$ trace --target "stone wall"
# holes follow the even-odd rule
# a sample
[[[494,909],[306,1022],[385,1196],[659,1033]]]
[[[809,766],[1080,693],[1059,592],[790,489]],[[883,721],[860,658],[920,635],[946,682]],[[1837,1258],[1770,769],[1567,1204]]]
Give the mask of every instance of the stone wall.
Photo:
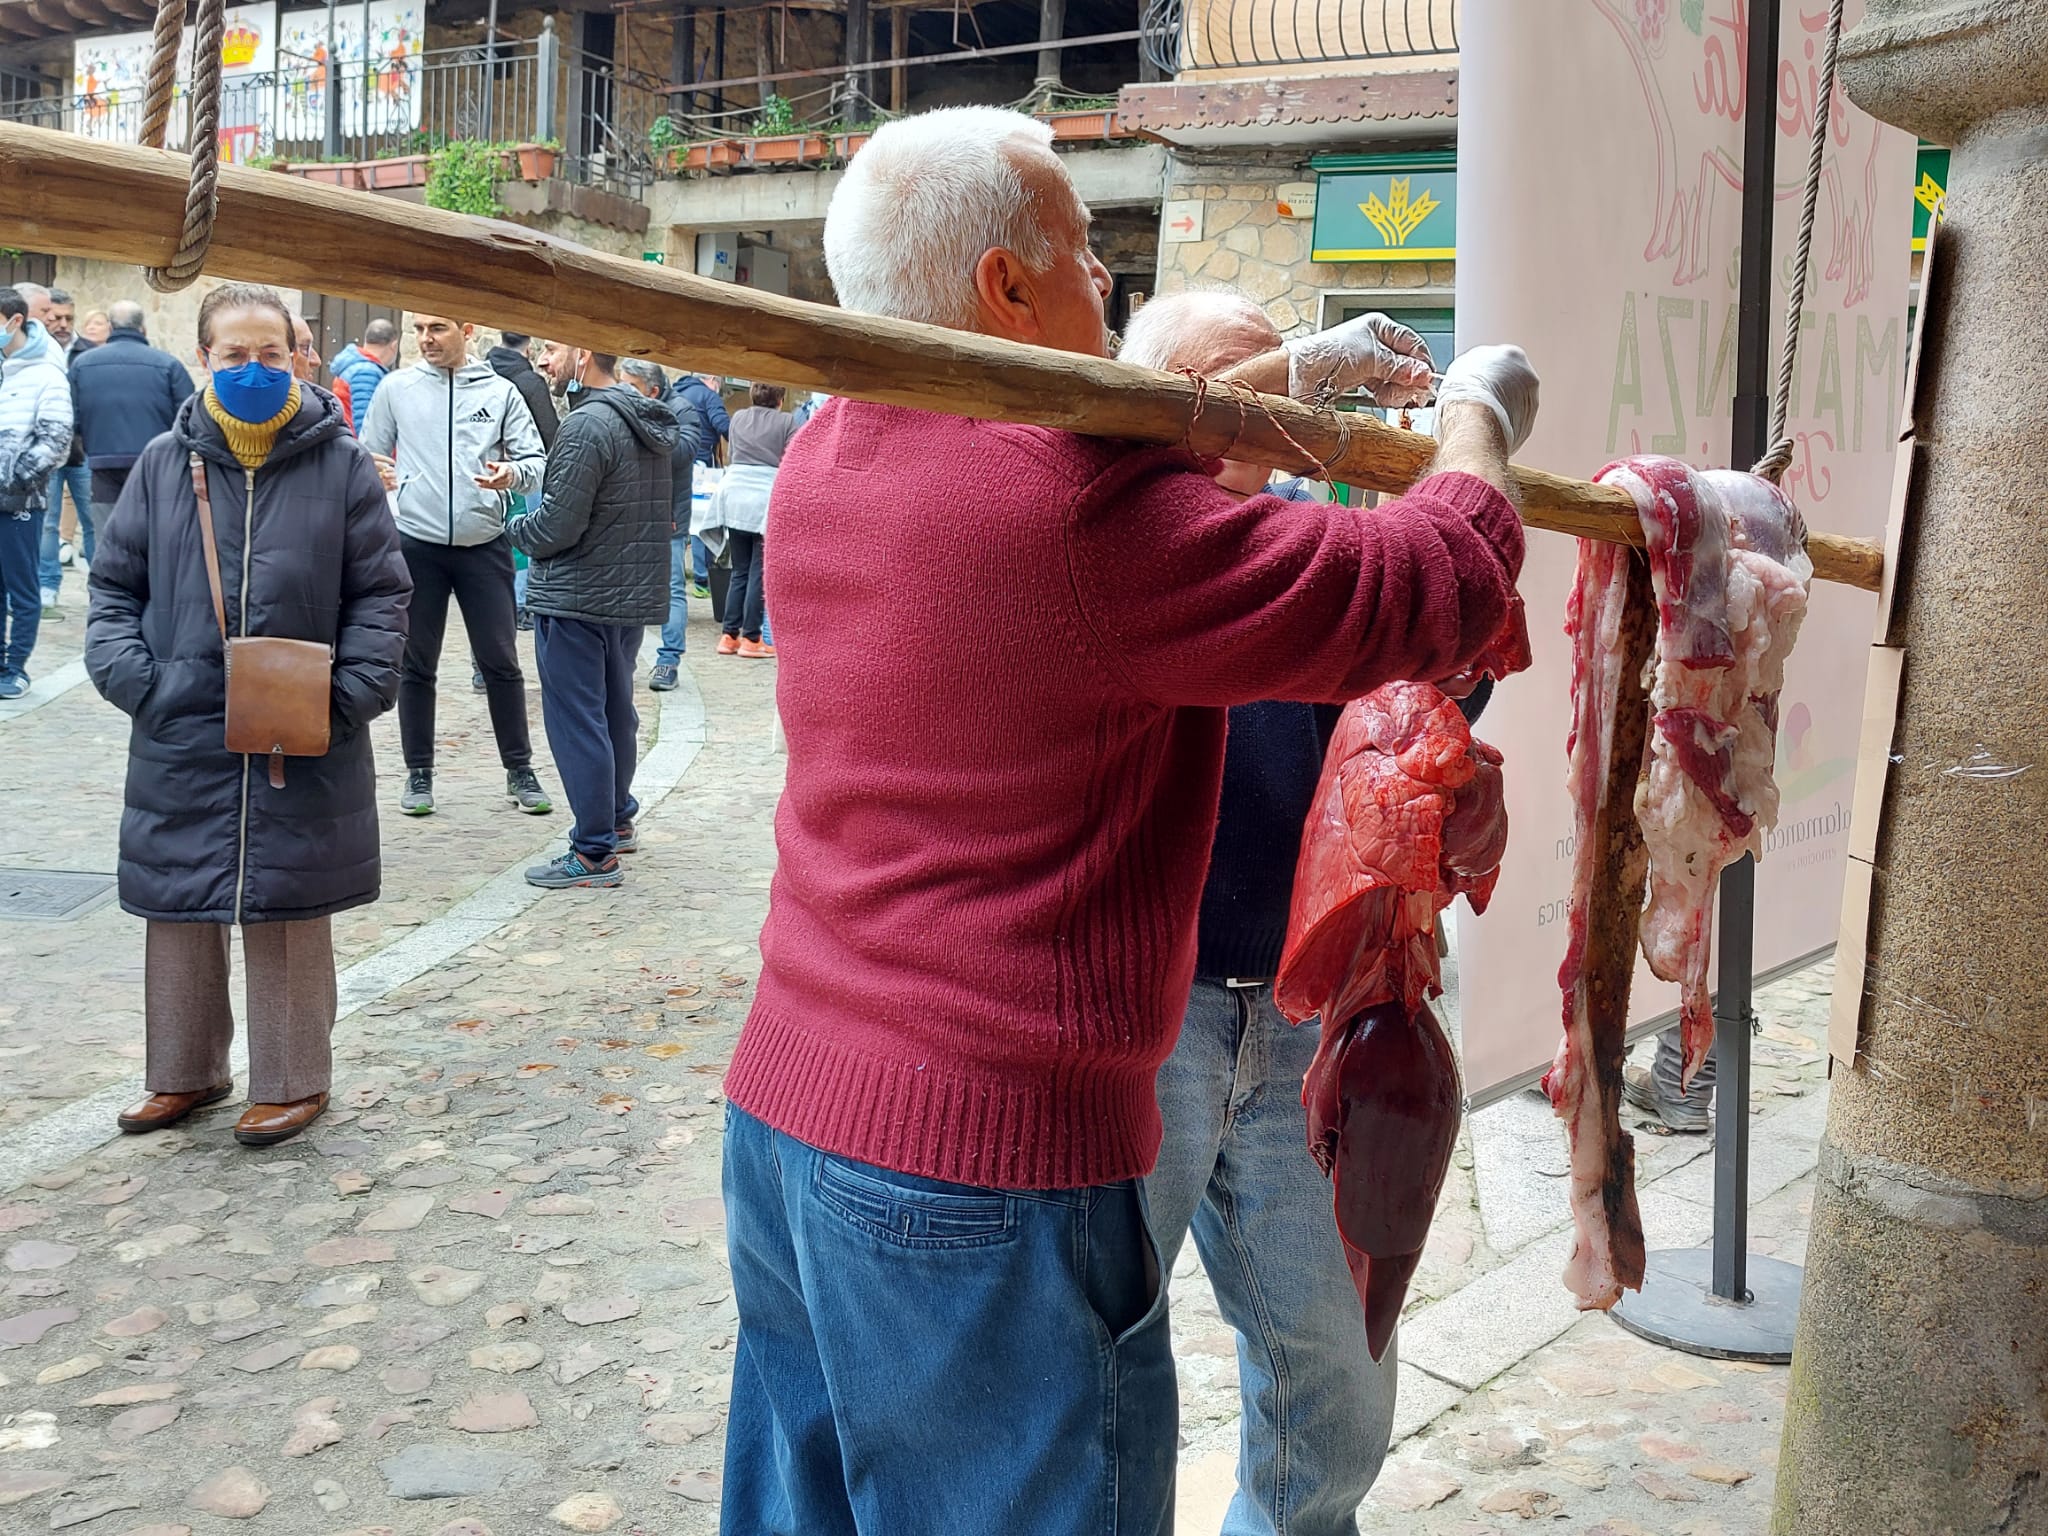
[[[1311,260],[1312,220],[1281,217],[1276,190],[1288,182],[1313,182],[1316,178],[1305,159],[1282,153],[1221,153],[1177,150],[1168,157],[1166,203],[1197,198],[1206,203],[1201,240],[1175,242],[1166,239],[1164,210],[1158,261],[1158,291],[1163,294],[1191,287],[1231,288],[1262,305],[1284,335],[1315,330],[1322,322],[1322,297],[1331,292],[1366,293],[1384,297],[1412,289],[1416,297],[1447,304],[1455,279],[1454,262],[1318,263]]]
[[[139,266],[69,257],[57,257],[54,286],[72,293],[80,318],[90,311],[107,309],[114,301],[133,300],[144,307],[148,335],[153,343],[173,353],[192,368],[197,379],[201,374],[196,355],[198,310],[203,297],[224,279],[201,277],[188,288],[168,295],[150,289]],[[288,306],[298,313],[302,295],[299,290],[277,289]]]

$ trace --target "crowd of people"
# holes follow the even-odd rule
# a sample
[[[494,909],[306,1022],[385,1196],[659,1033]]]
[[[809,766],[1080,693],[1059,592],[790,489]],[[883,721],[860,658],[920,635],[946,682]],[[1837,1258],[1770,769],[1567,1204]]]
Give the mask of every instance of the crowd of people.
[[[392,496],[417,590],[400,707],[406,778],[398,800],[406,815],[432,814],[434,687],[449,600],[460,607],[471,644],[473,690],[486,696],[511,801],[535,815],[553,808],[533,766],[515,635],[534,628],[527,602],[530,557],[502,537],[505,521],[538,501],[537,476],[558,432],[562,405],[533,360],[534,338],[506,331],[481,351],[473,328],[445,319],[418,341],[418,362],[402,369],[398,327],[381,317],[325,360],[308,319],[294,313],[292,369],[305,384],[324,379],[346,432],[380,443],[382,457],[395,460],[401,434],[415,451]],[[66,621],[66,568],[90,570],[100,529],[143,446],[166,430],[194,388],[194,372],[179,356],[151,343],[144,306],[126,299],[80,316],[66,291],[24,282],[12,288],[0,345],[0,463],[17,482],[0,495],[0,699],[20,698],[32,687],[29,664],[42,624]],[[638,359],[621,359],[619,381],[669,409],[681,438],[672,467],[672,561],[660,648],[648,680],[654,692],[678,687],[690,598],[711,598],[712,564],[729,549],[734,602],[719,654],[772,658],[759,574],[764,465],[769,476],[782,447],[817,403],[787,413],[753,404],[737,413],[749,426],[729,449],[732,418],[714,381]],[[750,472],[735,490],[731,539],[717,504],[693,507],[698,469],[716,469],[728,457]],[[482,449],[508,454],[511,481],[484,483],[454,467]],[[470,409],[462,420],[431,420],[435,391],[445,409],[457,394]],[[510,562],[512,625],[503,624],[503,567]],[[489,377],[508,384],[524,414]]]
[[[1306,1156],[1298,1083],[1315,1035],[1286,1028],[1271,1005],[1302,812],[1314,788],[1333,707],[1392,679],[1445,677],[1472,661],[1506,617],[1524,552],[1507,458],[1535,421],[1536,375],[1515,347],[1474,348],[1438,375],[1419,336],[1379,314],[1286,340],[1257,306],[1222,293],[1159,299],[1131,325],[1125,357],[1311,400],[1356,391],[1394,408],[1437,397],[1435,471],[1402,498],[1370,510],[1330,501],[1258,464],[840,399],[801,419],[767,383],[729,418],[704,381],[570,344],[508,336],[484,355],[460,318],[413,316],[418,363],[399,368],[395,334],[369,327],[322,390],[310,328],[266,288],[223,285],[200,308],[198,392],[116,304],[107,341],[71,368],[32,295],[0,289],[0,569],[8,578],[7,677],[21,677],[41,605],[16,605],[17,574],[74,433],[72,397],[86,365],[164,396],[128,436],[85,443],[87,469],[122,480],[97,522],[85,664],[97,688],[132,719],[120,900],[146,922],[147,1097],[120,1116],[125,1131],[155,1130],[229,1094],[228,927],[244,927],[252,1101],[234,1134],[260,1146],[298,1133],[325,1108],[336,991],[329,920],[379,893],[378,787],[365,728],[398,707],[406,814],[434,812],[434,695],[449,601],[461,608],[512,804],[542,814],[515,634],[531,622],[546,736],[575,820],[566,852],[527,873],[540,886],[618,886],[636,844],[634,667],[645,627],[662,629],[649,687],[676,686],[688,599],[729,551],[720,653],[773,656],[768,598],[790,644],[777,683],[789,754],[760,982],[727,1076],[722,1187],[738,1329],[720,1518],[725,1531],[1157,1531],[1171,1527],[1178,1412],[1164,1278],[1190,1233],[1237,1335],[1246,1424],[1232,1531],[1350,1530],[1390,1435],[1396,1369],[1371,1361],[1323,1182]],[[825,256],[842,306],[1097,357],[1112,350],[1087,211],[1037,119],[970,107],[889,122],[844,172],[825,223]],[[324,753],[262,748],[298,683],[241,694],[223,651],[273,639],[327,647]],[[729,457],[708,497],[694,494],[722,438]]]

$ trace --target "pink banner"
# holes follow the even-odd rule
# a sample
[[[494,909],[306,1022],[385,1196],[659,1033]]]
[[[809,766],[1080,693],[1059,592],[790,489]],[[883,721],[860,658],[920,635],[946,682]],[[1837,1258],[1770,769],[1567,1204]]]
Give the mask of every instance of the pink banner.
[[[1460,85],[1458,344],[1511,340],[1525,346],[1544,380],[1541,419],[1522,461],[1584,478],[1627,453],[1668,453],[1702,466],[1727,464],[1736,353],[1747,0],[1466,0]],[[1905,359],[1914,141],[1852,107],[1836,90],[1791,413],[1796,460],[1784,483],[1814,529],[1880,537],[1892,472]],[[1528,1079],[1552,1059],[1561,1026],[1556,971],[1564,950],[1572,868],[1571,817],[1563,777],[1570,666],[1561,628],[1576,546],[1563,536],[1532,532],[1523,584],[1536,644],[1534,669],[1497,690],[1479,732],[1506,753],[1511,841],[1500,884],[1484,918],[1458,909],[1462,1036],[1467,1091],[1482,1100]],[[1873,599],[1867,594],[1818,583],[1783,694],[1777,775],[1784,803],[1759,872],[1755,963],[1760,973],[1825,948],[1835,939]],[[1809,149],[1827,7],[1824,0],[1785,0],[1779,81],[1772,311],[1781,330]],[[1674,1010],[1678,992],[1639,967],[1633,1012],[1640,1021]]]

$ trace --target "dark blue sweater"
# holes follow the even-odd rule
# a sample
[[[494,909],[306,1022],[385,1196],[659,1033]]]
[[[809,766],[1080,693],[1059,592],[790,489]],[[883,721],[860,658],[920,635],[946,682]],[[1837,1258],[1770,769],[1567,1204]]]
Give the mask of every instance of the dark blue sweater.
[[[1330,731],[1334,729],[1338,707],[1281,702],[1262,702],[1231,708],[1218,823],[1208,875],[1199,906],[1197,974],[1207,978],[1269,978],[1275,975],[1286,932],[1293,879],[1304,821],[1312,804]]]
[[[1197,975],[1208,979],[1274,977],[1284,942],[1303,825],[1313,803],[1326,748],[1340,712],[1339,707],[1280,702],[1263,702],[1231,708],[1218,821],[1209,870],[1199,907]],[[1492,689],[1488,682],[1460,705],[1468,720],[1476,719]],[[1285,483],[1291,499],[1311,499],[1293,483]]]

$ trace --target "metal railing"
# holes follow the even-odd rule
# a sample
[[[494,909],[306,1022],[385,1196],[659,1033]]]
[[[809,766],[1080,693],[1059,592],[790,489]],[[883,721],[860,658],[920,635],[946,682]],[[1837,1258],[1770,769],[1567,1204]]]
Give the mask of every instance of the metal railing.
[[[1168,77],[1193,70],[1237,70],[1275,66],[1390,61],[1456,54],[1461,0],[1143,0],[1141,45],[1149,62]]]
[[[558,136],[564,148],[565,173],[570,179],[636,197],[661,172],[660,155],[670,136],[661,126],[668,117],[668,97],[661,88],[666,83],[612,64],[572,55],[566,74],[566,118]]]
[[[560,147],[559,175],[637,196],[658,169],[657,123],[667,103],[656,82],[560,47],[551,18],[537,38],[417,52],[385,59],[342,60],[330,75],[325,60],[279,52],[273,70],[224,79],[220,131],[224,159],[242,164],[255,160],[365,162],[425,153],[455,140],[529,142]],[[59,129],[110,142],[139,143],[144,105],[141,85],[78,94],[47,77],[0,69],[0,119]],[[185,148],[189,119],[182,84],[166,137],[170,148]]]

